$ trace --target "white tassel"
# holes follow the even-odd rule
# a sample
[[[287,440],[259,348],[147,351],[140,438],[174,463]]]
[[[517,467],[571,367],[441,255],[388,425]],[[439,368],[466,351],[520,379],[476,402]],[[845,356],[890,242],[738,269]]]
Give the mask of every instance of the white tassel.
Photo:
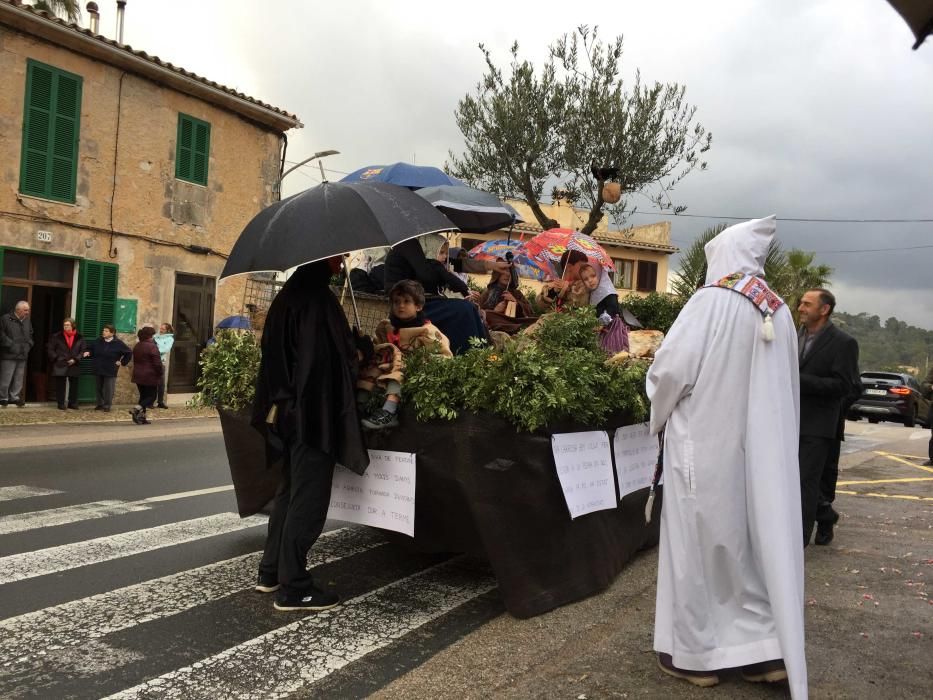
[[[655,490],[653,484],[650,490],[645,509],[645,523],[647,524],[651,522],[652,513],[655,496]]]
[[[769,313],[764,316],[762,331],[762,337],[766,343],[774,340],[774,329],[771,314]]]

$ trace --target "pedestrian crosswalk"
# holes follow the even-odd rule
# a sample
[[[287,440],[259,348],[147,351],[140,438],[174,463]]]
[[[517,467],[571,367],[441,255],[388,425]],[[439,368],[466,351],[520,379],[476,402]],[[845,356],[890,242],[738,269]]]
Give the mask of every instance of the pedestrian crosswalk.
[[[241,519],[232,512],[214,512],[178,520],[166,503],[185,497],[190,502],[230,488],[222,486],[131,501],[105,500],[59,505],[68,493],[24,485],[0,487],[0,501],[28,500],[32,511],[0,516],[0,601],[7,590],[18,595],[18,613],[0,603],[0,697],[79,697],[152,698],[283,697],[299,692],[313,694],[315,683],[333,680],[369,655],[392,646],[409,644],[413,633],[472,602],[488,600],[481,614],[487,617],[499,613],[500,605],[490,593],[496,582],[484,565],[465,558],[413,554],[388,543],[380,531],[353,526],[326,530],[310,553],[308,564],[322,586],[333,582],[345,600],[340,607],[317,614],[275,612],[270,597],[253,592],[266,516]],[[164,512],[167,523],[111,533],[139,511]],[[78,570],[94,572],[95,593],[67,595],[70,577]],[[66,601],[44,606],[38,592],[32,605],[31,592],[45,588],[66,589]],[[111,571],[135,578],[129,585],[108,586]],[[93,536],[69,542],[75,522]],[[251,551],[225,557],[242,541]],[[41,546],[31,549],[25,543],[38,533]],[[189,567],[190,560],[207,557],[209,563]],[[54,496],[53,508],[42,508],[44,498]],[[164,566],[177,560],[176,570],[165,575]],[[162,575],[147,575],[151,557],[154,571]],[[59,535],[61,544],[48,544]]]

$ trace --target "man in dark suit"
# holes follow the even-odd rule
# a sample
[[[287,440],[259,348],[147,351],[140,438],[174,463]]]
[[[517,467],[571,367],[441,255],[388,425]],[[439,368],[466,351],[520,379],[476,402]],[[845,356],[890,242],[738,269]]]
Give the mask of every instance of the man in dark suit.
[[[817,288],[806,291],[797,309],[802,326],[798,338],[800,383],[800,441],[799,448],[804,546],[809,545],[815,521],[818,525],[816,544],[826,545],[833,539],[833,526],[840,516],[832,507],[835,493],[840,443],[844,435],[845,411],[861,392],[861,386],[858,367],[858,344],[853,338],[836,327],[830,319],[836,303],[834,295],[826,289]]]

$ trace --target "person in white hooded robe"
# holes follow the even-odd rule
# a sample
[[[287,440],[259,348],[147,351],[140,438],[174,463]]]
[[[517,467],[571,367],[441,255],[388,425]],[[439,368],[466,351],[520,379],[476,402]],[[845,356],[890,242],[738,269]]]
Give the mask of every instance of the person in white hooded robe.
[[[647,377],[653,435],[664,429],[663,473],[664,499],[662,511],[654,645],[662,670],[698,685],[715,685],[719,669],[742,667],[745,680],[774,682],[788,679],[793,700],[807,698],[807,676],[804,645],[804,602],[798,459],[799,402],[797,340],[792,316],[786,305],[759,279],[776,224],[774,216],[729,227],[706,245],[707,286],[699,289],[684,307],[656,355]]]

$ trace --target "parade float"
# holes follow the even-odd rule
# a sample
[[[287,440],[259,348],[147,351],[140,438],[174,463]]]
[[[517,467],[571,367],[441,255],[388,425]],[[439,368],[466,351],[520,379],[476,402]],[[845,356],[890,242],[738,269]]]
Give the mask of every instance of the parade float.
[[[657,454],[657,440],[647,435],[644,378],[659,332],[650,332],[642,350],[610,357],[599,347],[595,312],[586,309],[545,315],[533,333],[496,346],[481,344],[449,360],[421,351],[407,356],[403,402],[398,427],[366,434],[372,462],[362,477],[337,468],[329,517],[382,527],[390,540],[422,552],[465,553],[488,559],[498,581],[500,594],[509,613],[527,618],[603,590],[638,551],[657,544],[661,498],[648,507],[648,486]],[[402,187],[325,184],[267,208],[242,233],[221,277],[253,271],[285,269],[299,260],[308,261],[378,245],[394,245],[420,230],[428,232],[443,228],[411,198],[425,202]],[[278,479],[278,464],[267,469],[263,437],[251,425],[251,381],[258,365],[258,344],[235,331],[224,331],[202,358],[201,401],[217,406],[241,516],[260,512],[273,496]],[[348,298],[337,289],[352,323],[368,331],[359,307],[371,305],[370,318],[386,318],[389,303],[383,298]],[[377,237],[370,222],[357,215],[363,208],[381,220]],[[349,200],[344,216],[333,216],[341,198]],[[385,499],[382,504],[366,500],[367,492]],[[452,229],[451,222],[426,205]]]

